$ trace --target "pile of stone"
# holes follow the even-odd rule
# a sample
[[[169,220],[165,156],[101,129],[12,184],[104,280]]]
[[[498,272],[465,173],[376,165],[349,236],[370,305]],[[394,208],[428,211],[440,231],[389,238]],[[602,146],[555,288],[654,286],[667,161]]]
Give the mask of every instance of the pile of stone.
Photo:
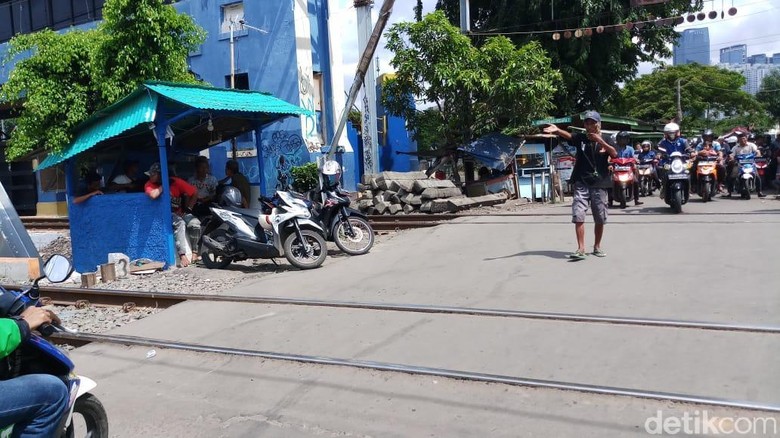
[[[425,172],[381,172],[383,173],[364,176],[362,184],[358,184],[358,207],[363,213],[380,215],[409,214],[414,212],[429,213],[436,213],[455,212],[473,207],[499,204],[505,202],[508,197],[503,193],[468,198],[451,180],[440,180],[427,177]]]

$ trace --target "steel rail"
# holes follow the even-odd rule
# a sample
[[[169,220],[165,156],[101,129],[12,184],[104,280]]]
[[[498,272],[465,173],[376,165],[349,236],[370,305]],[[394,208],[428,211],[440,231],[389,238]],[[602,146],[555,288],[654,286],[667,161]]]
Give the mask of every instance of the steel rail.
[[[780,334],[780,326],[774,326],[649,318],[627,317],[550,312],[544,312],[414,304],[402,304],[350,301],[287,298],[286,297],[189,294],[183,293],[85,289],[46,286],[41,288],[41,296],[49,297],[54,304],[63,303],[72,304],[79,300],[84,300],[101,305],[123,305],[129,302],[141,307],[156,307],[165,308],[186,301],[236,302],[254,304],[289,305],[298,306],[404,312],[411,313],[444,314],[471,316],[516,318],[586,323],[593,323],[687,329],[759,333]],[[7,289],[15,289],[19,287],[3,285]]]
[[[94,342],[173,349],[203,353],[234,355],[330,366],[343,366],[355,368],[457,379],[471,381],[550,389],[564,390],[603,395],[629,397],[713,406],[771,412],[780,412],[780,405],[739,400],[732,400],[712,397],[586,384],[464,371],[384,362],[282,353],[187,343],[123,335],[69,334],[61,333],[51,337],[58,341],[67,343],[73,341],[84,343]]]

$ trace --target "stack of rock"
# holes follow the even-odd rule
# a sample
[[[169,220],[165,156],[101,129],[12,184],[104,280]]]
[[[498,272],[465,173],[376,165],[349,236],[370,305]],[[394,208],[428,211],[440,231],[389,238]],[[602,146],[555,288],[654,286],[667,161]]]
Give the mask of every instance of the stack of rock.
[[[507,198],[506,194],[502,193],[469,198],[450,180],[429,179],[424,172],[383,172],[378,174],[364,176],[362,184],[358,184],[358,209],[367,214],[407,214],[417,211],[424,213],[436,213],[453,212],[478,206],[499,204],[504,202]]]

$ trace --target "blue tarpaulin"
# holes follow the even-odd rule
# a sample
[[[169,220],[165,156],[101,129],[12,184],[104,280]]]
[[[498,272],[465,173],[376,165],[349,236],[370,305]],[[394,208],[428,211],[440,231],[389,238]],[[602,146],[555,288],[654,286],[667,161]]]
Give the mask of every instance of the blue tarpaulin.
[[[491,133],[480,138],[467,145],[459,147],[458,150],[473,158],[488,167],[497,170],[502,171],[508,167],[513,162],[517,150],[523,143],[521,139],[498,133]]]

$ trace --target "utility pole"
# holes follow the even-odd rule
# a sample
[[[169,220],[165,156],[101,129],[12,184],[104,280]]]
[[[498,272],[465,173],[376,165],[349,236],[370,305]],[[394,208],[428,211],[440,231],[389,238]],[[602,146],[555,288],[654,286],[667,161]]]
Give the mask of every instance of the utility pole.
[[[331,160],[337,147],[337,143],[343,132],[349,112],[356,100],[358,92],[363,84],[367,73],[370,69],[370,65],[383,31],[389,19],[395,0],[385,0],[379,12],[378,19],[375,25],[368,41],[359,60],[354,80],[349,92],[345,106],[334,132],[326,160]],[[366,0],[356,0],[356,4],[359,2],[366,2]],[[375,84],[371,84],[371,88],[375,89]],[[376,125],[374,122],[374,130],[376,130]]]
[[[379,172],[378,159],[377,125],[376,112],[377,107],[376,84],[376,76],[371,61],[365,74],[363,86],[364,96],[362,110],[363,167],[365,175]],[[355,0],[354,4],[357,14],[358,38],[358,46],[365,51],[372,34],[372,21],[371,12],[373,5],[373,0]]]
[[[681,97],[681,79],[677,79],[677,124],[681,123],[682,119]]]
[[[234,30],[235,24],[232,19],[229,26],[230,32],[230,88],[235,90],[235,51]],[[237,140],[234,136],[231,140],[231,158],[235,160],[237,156]]]
[[[461,32],[466,33],[470,32],[470,9],[469,0],[460,0],[460,24]]]

